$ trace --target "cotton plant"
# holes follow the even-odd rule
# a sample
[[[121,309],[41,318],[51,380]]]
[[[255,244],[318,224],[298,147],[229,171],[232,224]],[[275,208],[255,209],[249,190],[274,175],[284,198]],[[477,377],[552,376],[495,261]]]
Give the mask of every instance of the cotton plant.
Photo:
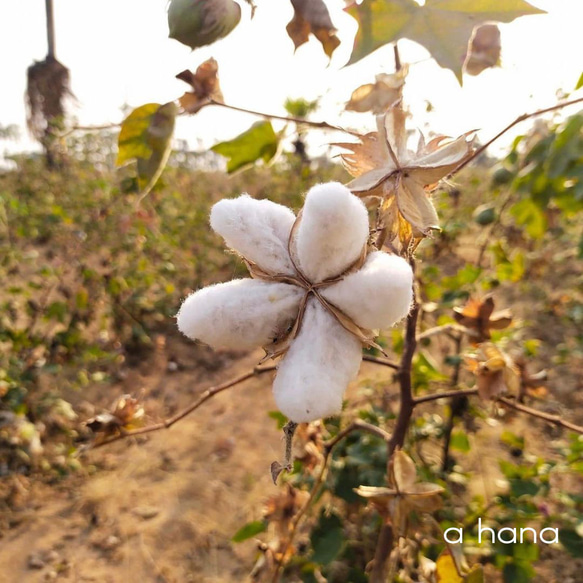
[[[397,238],[404,247],[414,241],[430,235],[432,231],[439,229],[439,220],[429,192],[434,186],[473,154],[472,140],[468,138],[472,131],[453,140],[441,135],[427,142],[421,133],[416,150],[408,148],[408,133],[406,127],[406,114],[399,99],[384,113],[376,117],[377,131],[359,136],[359,142],[335,144],[351,152],[340,155],[346,169],[355,178],[346,185],[355,195],[365,198],[371,197],[380,199],[379,218],[382,225],[383,242],[389,243]]]
[[[227,246],[240,255],[248,267],[251,277],[208,286],[188,296],[177,314],[178,328],[187,336],[216,348],[241,349],[265,348],[268,355],[280,358],[273,386],[275,401],[282,413],[295,423],[308,422],[340,413],[345,388],[357,375],[362,358],[362,345],[370,345],[380,329],[388,328],[406,316],[412,303],[413,274],[409,263],[401,257],[368,247],[369,233],[368,211],[362,201],[338,182],[316,185],[306,195],[302,211],[296,216],[289,208],[267,200],[256,200],[245,194],[235,199],[224,199],[213,205],[210,217],[211,228],[222,236]]]

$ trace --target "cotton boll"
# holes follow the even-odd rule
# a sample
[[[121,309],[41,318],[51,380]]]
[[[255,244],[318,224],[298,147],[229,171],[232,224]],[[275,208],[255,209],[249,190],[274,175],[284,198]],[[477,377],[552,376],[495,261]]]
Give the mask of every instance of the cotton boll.
[[[307,422],[332,415],[337,414],[341,409],[343,395],[350,381],[356,377],[362,357],[362,349],[360,341],[344,329],[330,313],[326,311],[313,296],[308,302],[300,330],[280,364],[273,386],[275,401],[281,412],[294,422]]]
[[[243,195],[235,199],[224,199],[214,205],[211,212],[210,222],[212,229],[222,236],[229,247],[239,252],[247,259],[255,263],[264,270],[276,274],[281,273],[290,274],[294,272],[287,248],[290,232],[295,219],[293,212],[288,208],[267,200],[256,200],[247,195]]]
[[[350,193],[346,187],[338,183],[328,183],[315,186],[307,193],[300,224],[297,231],[296,248],[300,268],[310,281],[317,282],[339,275],[358,259],[367,240],[369,231],[368,214],[362,201]]]
[[[323,297],[339,308],[359,326],[371,329],[386,328],[405,317],[410,310],[413,294],[413,272],[408,262],[399,256],[377,251],[369,254],[364,265],[359,271],[349,274],[339,282],[320,291]]]
[[[181,332],[192,339],[197,339],[212,346],[233,349],[250,349],[265,345],[287,330],[297,315],[303,291],[298,287],[281,283],[271,283],[250,279],[240,279],[203,288],[187,297],[180,309],[177,316],[178,327]]]

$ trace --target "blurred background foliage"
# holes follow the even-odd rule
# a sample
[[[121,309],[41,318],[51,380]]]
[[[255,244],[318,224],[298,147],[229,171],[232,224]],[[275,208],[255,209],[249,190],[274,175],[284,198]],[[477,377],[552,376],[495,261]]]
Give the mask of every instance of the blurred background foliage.
[[[13,159],[15,167],[0,174],[0,276],[4,284],[0,299],[0,475],[32,474],[53,480],[84,469],[75,452],[91,435],[78,404],[87,385],[108,386],[128,368],[151,355],[158,334],[176,335],[173,317],[183,297],[194,288],[245,274],[242,266],[208,227],[208,212],[215,201],[245,192],[298,208],[304,192],[316,182],[348,179],[343,169],[326,159],[309,160],[303,147],[281,154],[274,164],[227,177],[216,154],[175,150],[162,177],[147,199],[136,205],[139,194],[131,169],[114,170],[115,135],[104,132],[68,138],[68,160],[58,171],[47,169],[41,157],[20,156]],[[453,308],[463,306],[469,298],[494,292],[498,306],[513,309],[513,326],[493,332],[492,340],[516,359],[527,358],[532,371],[547,369],[546,391],[524,395],[550,411],[583,410],[580,372],[583,368],[583,173],[583,114],[576,114],[559,123],[539,121],[516,141],[502,160],[485,158],[433,195],[444,227],[434,239],[421,243],[419,270],[423,329],[455,323]],[[487,414],[481,406],[452,404],[429,407],[415,419],[407,442],[423,479],[446,486],[446,503],[438,518],[442,528],[465,522],[466,553],[500,573],[507,582],[531,581],[540,551],[536,545],[479,545],[475,536],[478,516],[497,528],[513,525],[560,526],[562,548],[575,557],[583,557],[583,439],[548,429],[548,448],[540,455],[532,433],[505,431],[499,441],[488,446],[499,449],[503,484],[490,484],[491,500],[476,492],[476,476],[467,466],[486,445],[479,431]],[[373,555],[381,519],[352,490],[362,484],[382,486],[386,469],[386,445],[376,437],[354,433],[336,448],[310,526],[285,570],[290,580],[366,581],[365,567]],[[416,395],[440,386],[474,387],[475,379],[463,366],[461,342],[454,337],[425,338],[413,364]],[[364,378],[344,414],[382,426],[393,417],[399,402],[385,379]],[[290,488],[275,496],[264,516],[244,528],[234,540],[245,541],[267,529],[277,538],[299,502]],[[306,454],[298,459],[288,482],[301,490],[313,485],[318,461],[308,444],[336,434],[343,421],[335,418],[300,437]],[[435,561],[444,547],[435,533],[411,538],[411,549],[397,567],[396,581],[413,581],[422,576],[424,558]],[[403,349],[403,334],[396,328],[380,341],[395,355]],[[444,468],[437,461],[443,451],[448,462]]]

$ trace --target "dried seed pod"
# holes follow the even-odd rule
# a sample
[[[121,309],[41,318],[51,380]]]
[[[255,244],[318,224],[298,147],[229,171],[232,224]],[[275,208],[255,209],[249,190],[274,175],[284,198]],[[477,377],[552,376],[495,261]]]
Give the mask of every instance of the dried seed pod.
[[[169,37],[179,41],[193,49],[211,44],[229,34],[237,25],[241,18],[241,7],[232,0],[171,0],[168,10]]]

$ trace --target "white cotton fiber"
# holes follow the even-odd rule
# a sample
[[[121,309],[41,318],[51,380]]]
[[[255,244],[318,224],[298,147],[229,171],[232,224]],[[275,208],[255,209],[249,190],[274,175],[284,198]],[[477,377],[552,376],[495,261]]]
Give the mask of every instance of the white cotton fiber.
[[[243,195],[235,199],[224,199],[214,205],[211,212],[210,221],[212,229],[222,236],[229,247],[237,251],[247,259],[255,263],[268,272],[290,274],[294,272],[287,249],[289,236],[295,217],[292,211],[288,208],[267,200],[256,200],[247,195]]]
[[[212,346],[233,349],[250,349],[269,344],[276,336],[283,334],[293,322],[297,314],[303,290],[296,286],[280,283],[270,283],[259,280],[241,279],[203,288],[187,297],[176,316],[179,330],[188,337],[199,340]]]
[[[413,274],[411,267],[406,260],[398,256],[377,251],[369,254],[363,267],[357,272],[351,273],[341,281],[322,290],[322,295],[346,314],[359,326],[371,329],[380,329],[389,327],[406,316],[409,311],[412,300]]]
[[[275,401],[282,413],[295,422],[307,422],[340,413],[343,395],[350,381],[356,377],[362,357],[362,349],[360,341],[344,329],[321,305],[316,298],[311,297],[308,302],[299,334],[294,340],[279,366],[273,386]]]
[[[368,238],[368,213],[362,201],[350,193],[346,187],[338,183],[328,183],[315,186],[307,193],[295,243],[295,247],[300,268],[310,281],[319,282],[338,275],[358,259]]]

